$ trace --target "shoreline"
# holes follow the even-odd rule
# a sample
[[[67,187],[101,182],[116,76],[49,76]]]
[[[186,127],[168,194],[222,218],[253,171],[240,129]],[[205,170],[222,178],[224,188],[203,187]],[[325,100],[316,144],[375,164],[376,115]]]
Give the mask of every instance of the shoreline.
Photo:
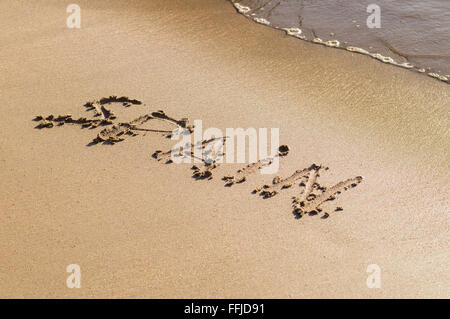
[[[251,21],[277,30],[284,31],[287,36],[291,36],[304,41],[311,43],[322,45],[326,47],[352,52],[368,56],[383,63],[423,74],[447,84],[450,83],[449,75],[445,75],[430,71],[432,69],[424,66],[420,67],[408,61],[407,57],[427,57],[425,58],[433,57],[433,55],[414,55],[402,53],[386,41],[382,40],[387,48],[389,49],[391,55],[393,54],[407,61],[400,62],[396,60],[396,56],[385,56],[377,52],[370,52],[363,48],[355,46],[349,45],[345,42],[341,43],[342,42],[335,38],[325,41],[315,35],[314,30],[312,30],[313,34],[313,38],[307,38],[302,29],[294,26],[288,27],[281,27],[273,24],[264,18],[258,17],[256,15],[250,7],[244,6],[239,3],[232,0],[228,0],[235,8],[236,12],[244,16]],[[438,57],[449,58],[449,56],[435,56]]]

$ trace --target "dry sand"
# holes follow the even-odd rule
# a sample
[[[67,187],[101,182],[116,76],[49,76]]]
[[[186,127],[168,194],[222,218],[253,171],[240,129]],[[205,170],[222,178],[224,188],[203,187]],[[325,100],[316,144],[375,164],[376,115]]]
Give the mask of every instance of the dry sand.
[[[2,109],[0,147],[0,297],[176,297],[305,298],[322,297],[364,298],[449,297],[448,197],[449,189],[449,86],[427,77],[383,64],[360,55],[338,51],[288,38],[281,32],[253,23],[237,13],[228,2],[211,0],[185,1],[78,1],[82,11],[82,29],[66,28],[66,4],[59,1],[5,1],[0,4],[2,27],[0,102]],[[246,182],[229,187],[219,178],[245,166],[224,164],[216,169],[212,180],[194,180],[189,164],[166,165],[150,157],[155,150],[168,150],[174,142],[147,131],[114,145],[86,145],[101,131],[69,124],[49,129],[35,129],[34,115],[71,114],[75,117],[87,116],[84,103],[113,95],[125,95],[144,104],[112,108],[125,122],[159,109],[176,118],[202,119],[203,127],[280,127],[280,143],[290,145],[289,155],[281,159],[280,178],[316,163],[330,168],[320,173],[320,184],[329,186],[360,175],[365,179],[355,188],[342,193],[332,204],[324,207],[330,218],[322,219],[319,215],[294,218],[291,197],[300,195],[298,186],[282,190],[278,195],[264,200],[250,190],[271,182],[272,176],[253,174]],[[81,289],[66,288],[67,265],[76,263],[82,268]],[[366,285],[368,264],[378,264],[381,269],[382,288],[370,290]],[[337,205],[345,210],[333,212]]]

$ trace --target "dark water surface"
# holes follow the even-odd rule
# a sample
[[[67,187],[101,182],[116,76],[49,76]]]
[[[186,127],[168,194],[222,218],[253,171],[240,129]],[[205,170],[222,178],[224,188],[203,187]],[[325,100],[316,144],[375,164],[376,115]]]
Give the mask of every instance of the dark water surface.
[[[450,78],[450,0],[349,0],[234,0],[233,3],[238,11],[254,21],[276,28],[283,29],[289,34],[304,40],[369,55],[381,61],[427,74],[448,83]],[[369,28],[367,21],[375,24],[373,13],[372,4],[378,5],[380,14],[380,27]]]

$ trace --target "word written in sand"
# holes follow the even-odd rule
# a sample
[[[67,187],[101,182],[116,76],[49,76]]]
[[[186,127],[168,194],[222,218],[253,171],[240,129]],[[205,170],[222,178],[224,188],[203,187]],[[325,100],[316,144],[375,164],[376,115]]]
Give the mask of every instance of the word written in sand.
[[[141,101],[124,97],[112,96],[84,104],[86,111],[93,113],[91,118],[82,117],[74,118],[70,114],[62,115],[36,116],[34,120],[39,122],[36,128],[41,129],[62,126],[68,124],[93,129],[100,127],[104,127],[88,145],[100,144],[114,144],[124,140],[126,136],[136,136],[141,131],[157,133],[167,138],[178,132],[189,135],[194,132],[194,126],[189,124],[189,120],[185,118],[178,120],[167,115],[161,110],[140,116],[131,121],[125,122],[120,122],[112,111],[110,106],[119,104],[123,107],[127,108],[133,105],[142,105]],[[289,190],[298,194],[292,197],[292,206],[294,217],[299,218],[305,215],[313,216],[322,213],[321,219],[329,218],[331,210],[327,212],[322,208],[326,203],[334,200],[343,192],[353,188],[362,182],[363,178],[359,176],[341,181],[330,187],[322,186],[318,181],[321,172],[330,169],[321,165],[312,164],[308,167],[297,170],[285,178],[277,177],[273,178],[272,183],[253,189],[252,194],[258,194],[264,199],[268,199]],[[221,167],[224,155],[223,146],[228,137],[215,137],[199,141],[187,147],[177,147],[165,152],[158,150],[152,154],[152,158],[166,164],[179,163],[187,163],[176,159],[197,159],[191,169],[194,180],[212,180],[214,171]],[[287,156],[290,150],[287,145],[280,145],[276,155],[259,160],[240,169],[232,176],[224,176],[222,179],[227,187],[248,182],[251,175],[266,168],[274,161]],[[142,127],[146,122],[163,121],[172,126],[172,130],[153,129],[148,127]],[[339,206],[334,208],[332,212],[339,212],[344,209]]]

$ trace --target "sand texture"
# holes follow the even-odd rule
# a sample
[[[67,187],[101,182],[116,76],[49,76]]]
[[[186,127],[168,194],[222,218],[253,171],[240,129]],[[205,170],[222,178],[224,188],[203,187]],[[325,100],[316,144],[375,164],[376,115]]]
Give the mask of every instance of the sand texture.
[[[80,30],[66,27],[66,4],[59,1],[5,1],[0,3],[2,30],[0,96],[2,132],[0,142],[0,297],[77,298],[127,297],[136,298],[385,298],[449,297],[449,124],[450,92],[448,84],[353,53],[304,42],[246,19],[227,1],[204,0],[190,1],[78,1],[83,16]],[[192,131],[194,120],[202,120],[203,128],[280,128],[280,152],[253,164],[195,161],[192,150],[180,149],[177,156],[193,160],[188,163],[174,164],[170,156],[173,129]],[[66,266],[77,263],[81,268],[81,289],[68,289]],[[378,289],[367,288],[367,266],[376,263],[381,269],[382,286]],[[274,159],[279,160],[279,171],[271,176],[258,173]],[[227,137],[199,142],[201,152],[212,152],[208,144],[225,142]]]

